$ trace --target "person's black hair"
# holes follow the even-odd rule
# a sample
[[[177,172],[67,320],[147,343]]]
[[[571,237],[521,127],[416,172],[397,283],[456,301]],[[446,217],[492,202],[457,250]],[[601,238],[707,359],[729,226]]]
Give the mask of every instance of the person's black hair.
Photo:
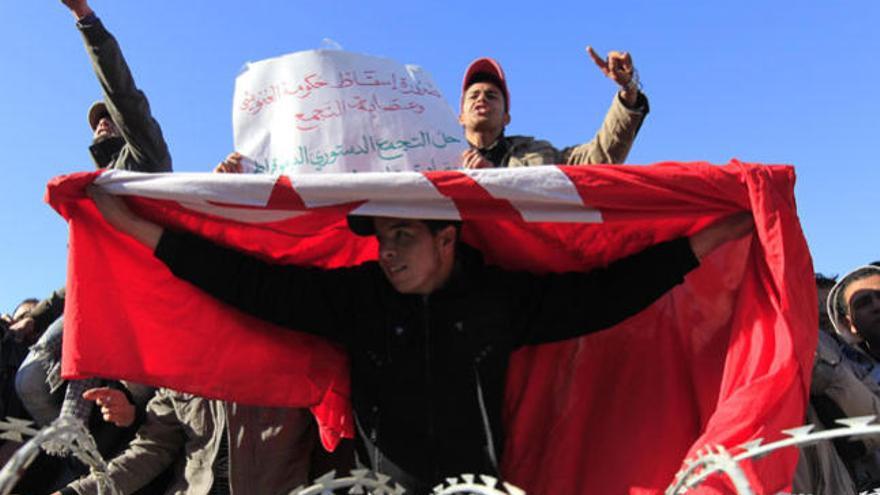
[[[360,236],[371,236],[376,234],[372,216],[350,215],[347,218],[347,223],[351,231]],[[436,235],[440,231],[446,227],[451,225],[456,228],[457,238],[460,233],[461,227],[461,220],[456,220],[418,219],[414,221],[419,221],[425,224],[432,235]]]
[[[827,276],[821,273],[817,272],[815,275],[815,281],[817,288],[822,289],[830,289],[836,284],[838,275]]]
[[[446,227],[451,226],[455,227],[456,233],[460,234],[462,224],[460,220],[421,220],[428,228],[432,235],[435,235]]]
[[[487,82],[496,86],[499,90],[504,101],[505,107],[505,112],[509,111],[505,92],[503,88],[507,87],[498,77],[493,74],[485,72],[478,72],[471,77],[468,82],[467,88],[470,88],[474,84],[482,82]]]
[[[35,298],[31,297],[32,298],[27,298],[21,301],[15,308],[12,313],[14,315],[22,306],[30,304],[33,305],[37,305],[39,302],[39,300]]]

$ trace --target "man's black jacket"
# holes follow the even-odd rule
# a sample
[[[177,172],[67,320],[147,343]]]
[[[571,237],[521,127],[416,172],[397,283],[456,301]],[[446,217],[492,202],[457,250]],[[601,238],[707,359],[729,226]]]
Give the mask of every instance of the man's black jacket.
[[[682,280],[684,275],[699,264],[686,238],[668,241],[591,272],[538,275],[504,270],[484,264],[480,253],[463,244],[458,248],[455,268],[447,285],[426,297],[395,292],[376,261],[354,267],[330,270],[271,264],[191,235],[165,232],[154,253],[179,277],[197,285],[219,299],[263,319],[293,329],[325,336],[344,344],[350,355],[353,406],[359,430],[359,449],[374,470],[388,474],[405,485],[408,493],[420,493],[449,476],[464,473],[495,473],[504,438],[501,417],[505,381],[510,354],[518,347],[567,339],[607,328],[641,311]]]

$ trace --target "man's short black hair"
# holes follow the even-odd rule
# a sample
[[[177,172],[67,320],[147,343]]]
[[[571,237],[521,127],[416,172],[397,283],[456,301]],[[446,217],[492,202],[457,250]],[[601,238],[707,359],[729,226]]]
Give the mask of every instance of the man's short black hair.
[[[427,227],[431,233],[435,235],[442,230],[449,226],[453,226],[458,234],[460,233],[461,227],[461,220],[421,220]]]
[[[815,281],[817,289],[830,289],[836,284],[837,280],[837,275],[829,276],[817,272],[815,275]]]
[[[12,313],[14,315],[22,306],[29,305],[35,305],[39,304],[39,300],[35,298],[27,298],[23,300],[22,300],[15,308]]]
[[[349,229],[356,234],[360,236],[372,236],[376,234],[372,216],[354,215],[349,215],[347,218]],[[454,226],[457,233],[460,233],[461,225],[461,220],[413,219],[424,223],[433,236],[448,226]]]

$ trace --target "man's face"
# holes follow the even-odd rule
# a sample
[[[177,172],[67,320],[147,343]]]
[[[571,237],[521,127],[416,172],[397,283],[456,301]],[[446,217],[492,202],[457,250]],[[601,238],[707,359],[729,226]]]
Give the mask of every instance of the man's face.
[[[386,277],[397,291],[407,294],[429,294],[446,283],[451,267],[455,232],[451,226],[433,235],[422,221],[408,219],[376,217],[374,221],[379,248],[379,263]]]
[[[101,117],[94,131],[93,140],[96,141],[110,137],[116,137],[120,136],[119,130],[111,118],[107,114],[106,116]]]
[[[868,340],[880,344],[880,275],[874,275],[849,284],[843,294],[847,302],[850,319],[851,330]]]
[[[503,93],[496,85],[490,82],[478,82],[468,86],[463,99],[459,120],[466,130],[483,132],[494,131],[500,132],[510,122],[510,117],[506,109]]]
[[[12,317],[12,321],[17,321],[30,312],[36,305],[36,303],[23,303],[17,307]]]

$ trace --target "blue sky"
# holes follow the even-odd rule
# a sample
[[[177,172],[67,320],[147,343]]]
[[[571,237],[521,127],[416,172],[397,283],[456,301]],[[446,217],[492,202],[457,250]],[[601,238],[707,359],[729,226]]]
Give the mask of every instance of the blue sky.
[[[238,1],[93,0],[91,5],[119,41],[141,88],[146,92],[167,139],[177,171],[208,171],[232,149],[231,106],[234,78],[245,62],[321,46],[323,38],[333,39],[345,49],[417,64],[430,71],[449,102],[457,107],[461,74],[471,59],[486,55],[500,60],[510,80],[512,122],[507,133],[535,135],[561,146],[589,140],[600,123],[615,88],[591,63],[583,48],[590,43],[601,53],[614,49],[631,51],[652,107],[627,163],[646,164],[667,160],[725,162],[732,158],[753,162],[795,164],[799,178],[796,191],[801,219],[818,271],[835,274],[880,257],[877,199],[880,163],[871,143],[878,143],[877,98],[880,3],[874,0],[849,1],[631,2],[364,2],[269,0]],[[42,200],[45,183],[53,176],[91,168],[86,108],[101,95],[70,13],[56,0],[0,0],[0,18],[7,20],[0,36],[5,71],[0,81],[4,186],[0,202],[0,224],[4,229],[0,267],[0,311],[9,311],[25,296],[43,297],[65,281],[66,225]]]

